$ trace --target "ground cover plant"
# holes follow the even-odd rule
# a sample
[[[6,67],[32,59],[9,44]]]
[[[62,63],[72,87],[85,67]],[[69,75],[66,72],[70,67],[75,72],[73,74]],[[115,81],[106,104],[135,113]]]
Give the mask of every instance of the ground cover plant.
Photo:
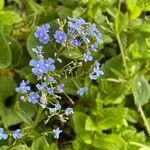
[[[0,0],[0,101],[0,150],[68,150],[150,150],[150,83],[150,0],[4,0]]]

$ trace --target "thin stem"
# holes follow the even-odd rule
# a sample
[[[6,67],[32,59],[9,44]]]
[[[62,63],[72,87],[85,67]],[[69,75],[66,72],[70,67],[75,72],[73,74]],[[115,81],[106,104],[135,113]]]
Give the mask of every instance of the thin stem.
[[[129,74],[129,73],[126,60],[125,55],[121,41],[119,33],[119,24],[120,12],[121,4],[121,0],[119,0],[118,6],[118,10],[116,15],[115,24],[115,28],[116,36],[119,46],[122,58],[124,67],[125,69],[126,75],[128,78]]]
[[[126,75],[128,78],[129,74],[129,73],[126,60],[124,51],[122,45],[121,40],[119,34],[116,35],[119,46],[122,58],[124,67],[125,69]]]
[[[142,118],[147,131],[147,132],[150,137],[150,128],[147,120],[143,111],[142,107],[138,107],[138,111],[140,112]]]

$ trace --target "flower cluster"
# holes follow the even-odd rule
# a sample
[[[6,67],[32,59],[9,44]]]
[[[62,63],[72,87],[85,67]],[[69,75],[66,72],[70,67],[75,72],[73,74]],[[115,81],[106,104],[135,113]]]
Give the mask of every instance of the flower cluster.
[[[56,49],[56,53],[54,54],[54,58],[48,57],[50,58],[45,58],[43,54],[44,54],[44,45],[47,44],[50,40],[49,32],[50,28],[50,24],[41,25],[43,26],[37,28],[34,34],[35,38],[40,41],[40,45],[38,45],[31,50],[37,55],[37,59],[31,59],[29,64],[32,68],[32,72],[37,78],[37,82],[33,90],[30,86],[30,80],[24,81],[24,80],[19,84],[21,85],[15,89],[22,94],[21,99],[29,102],[33,104],[37,104],[45,110],[47,111],[49,116],[53,116],[55,115],[63,121],[66,122],[66,121],[70,115],[74,114],[73,108],[69,107],[63,110],[61,105],[59,101],[61,98],[61,94],[67,95],[65,92],[65,84],[61,82],[62,77],[60,75],[64,73],[57,74],[56,72],[58,72],[56,62],[62,63],[62,59],[60,58],[61,54],[60,52],[63,48],[67,48],[67,50],[71,49],[75,47],[84,49],[83,57],[84,63],[91,62],[94,67],[92,72],[90,74],[90,79],[95,80],[103,74],[103,72],[100,68],[100,64],[96,59],[94,62],[94,53],[98,51],[98,46],[103,42],[101,38],[101,33],[97,29],[95,24],[91,24],[86,22],[80,18],[67,18],[67,24],[61,27],[55,31],[53,35],[51,35],[51,40],[57,43],[60,47],[60,51]],[[78,88],[76,94],[81,96],[88,91],[88,87],[84,86],[86,87]],[[53,130],[54,138],[59,139],[59,134],[63,131],[59,127]],[[19,133],[20,135],[20,130],[17,130],[13,135],[14,139],[20,138]],[[65,33],[66,30],[62,30],[67,26],[67,33]],[[63,67],[62,71],[66,67]],[[67,66],[71,67],[68,64]],[[81,63],[83,62],[78,62]]]
[[[12,134],[12,137],[16,140],[21,138],[22,136],[21,130],[19,129],[15,130]],[[3,128],[0,128],[0,140],[6,140],[7,139],[9,135],[6,133],[5,133]]]

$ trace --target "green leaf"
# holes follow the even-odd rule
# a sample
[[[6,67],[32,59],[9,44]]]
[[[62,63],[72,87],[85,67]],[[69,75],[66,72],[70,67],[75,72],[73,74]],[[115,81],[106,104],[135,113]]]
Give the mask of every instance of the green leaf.
[[[3,9],[4,4],[4,0],[0,0],[0,10]]]
[[[6,40],[3,34],[3,33],[0,32],[0,46],[1,44],[0,49],[0,69],[5,68],[7,68],[11,63],[11,52],[8,45]]]
[[[0,103],[4,102],[5,99],[11,96],[15,93],[15,90],[16,84],[12,77],[4,76],[0,76]]]
[[[73,13],[73,17],[79,17],[83,14],[84,14],[86,10],[82,7],[76,7],[78,8],[74,9],[72,13]]]
[[[132,90],[133,92],[135,105],[139,106],[143,106],[145,104],[149,102],[150,94],[150,86],[148,82],[144,77],[145,76],[142,76],[136,75],[133,80],[132,86]]]
[[[87,117],[87,115],[81,112],[75,112],[74,116],[73,117],[74,127],[76,132],[78,136],[77,136],[79,139],[84,141],[84,143],[89,144],[91,144],[92,143],[91,132],[86,131],[85,128],[85,124]]]
[[[3,114],[2,115],[2,121],[4,125],[5,128],[7,128],[12,125],[15,125],[21,122],[22,121],[15,111],[15,109],[6,109],[5,107],[5,110]]]
[[[112,135],[98,135],[93,141],[93,143],[94,147],[99,148],[103,150],[125,150],[127,149],[125,141],[119,136],[114,134],[110,134]]]
[[[30,125],[33,125],[34,123],[28,114],[20,108],[19,103],[20,102],[17,102],[16,107],[16,112],[21,119],[26,123]]]
[[[87,117],[85,124],[85,130],[90,131],[96,131],[96,127],[94,121],[90,118],[92,117]]]
[[[130,19],[133,20],[137,19],[140,15],[142,12],[142,6],[138,5],[140,6],[137,5],[137,0],[127,0],[126,2],[128,9],[130,13]]]
[[[138,123],[139,119],[139,117],[138,112],[132,109],[128,109],[128,113],[127,120],[133,123]]]
[[[62,6],[60,7],[59,8],[58,13],[59,17],[64,18],[66,18],[70,16],[71,18],[72,14],[72,9],[67,7]]]
[[[63,55],[67,58],[74,59],[82,59],[83,56],[80,50],[78,49],[65,49],[63,53],[61,54]]]
[[[21,18],[16,12],[12,11],[0,11],[0,25],[12,25],[12,24],[20,22],[22,19]]]
[[[13,38],[14,37],[6,36],[6,39],[9,44],[9,46],[11,50],[12,60],[11,65],[15,67],[20,63],[22,57],[23,51],[22,53],[22,49],[18,41]]]
[[[105,130],[113,128],[117,126],[118,125],[122,126],[123,125],[123,121],[127,116],[127,109],[125,108],[119,108],[113,107],[115,108],[111,107],[113,108],[107,108],[103,109],[102,116],[103,117],[99,117],[99,120],[97,124],[97,130]]]
[[[49,149],[53,150],[56,150],[56,148],[54,145],[53,147],[49,145],[45,137],[43,136],[39,136],[41,137],[35,137],[34,141],[33,141],[31,150],[51,150]]]

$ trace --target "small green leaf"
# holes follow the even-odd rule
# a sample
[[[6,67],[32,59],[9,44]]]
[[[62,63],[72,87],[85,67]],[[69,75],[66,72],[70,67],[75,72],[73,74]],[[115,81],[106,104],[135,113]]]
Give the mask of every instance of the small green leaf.
[[[0,11],[0,25],[12,25],[12,24],[20,22],[22,19],[21,18],[16,12],[12,11]]]
[[[87,117],[85,124],[85,130],[90,131],[96,131],[96,128],[94,122],[91,118],[92,117]]]
[[[30,125],[33,125],[34,123],[27,113],[22,110],[19,105],[19,102],[17,102],[16,107],[16,112],[21,119],[26,123]]]
[[[2,32],[0,32],[0,46],[1,44],[0,49],[0,68],[2,69],[3,68],[7,68],[11,63],[11,52],[6,40]]]
[[[150,94],[150,86],[148,82],[144,77],[145,76],[142,76],[136,75],[133,80],[132,87],[134,98],[135,105],[139,106],[143,106],[145,104],[149,102]]]

